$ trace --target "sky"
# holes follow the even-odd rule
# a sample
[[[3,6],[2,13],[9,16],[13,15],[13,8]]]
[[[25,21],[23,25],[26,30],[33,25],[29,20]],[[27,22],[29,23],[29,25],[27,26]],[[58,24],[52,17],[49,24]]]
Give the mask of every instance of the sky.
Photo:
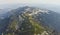
[[[39,5],[41,6],[44,7],[44,4],[46,5],[45,8],[48,8],[49,10],[51,9],[52,10],[54,11],[57,10],[58,12],[60,12],[60,0],[0,0],[0,9],[3,9],[8,7],[8,5],[13,5],[12,7],[11,6],[9,6],[10,7],[12,8],[12,7],[16,7],[13,4],[27,4],[28,5],[28,4],[32,4],[33,5],[34,4],[34,7],[36,5],[38,6],[39,4],[43,4],[43,5]],[[7,6],[5,6],[6,4]],[[53,4],[51,5],[51,4]],[[19,7],[17,6],[17,7]],[[57,6],[56,6],[57,5]]]
[[[0,0],[0,4],[13,4],[18,3],[22,3],[25,4],[23,3],[30,4],[58,4],[59,5],[60,4],[60,0]]]

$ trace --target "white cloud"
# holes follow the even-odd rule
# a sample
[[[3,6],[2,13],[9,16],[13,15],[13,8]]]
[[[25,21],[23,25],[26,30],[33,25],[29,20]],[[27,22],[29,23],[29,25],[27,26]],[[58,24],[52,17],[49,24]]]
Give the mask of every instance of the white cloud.
[[[41,3],[48,4],[60,4],[60,0],[0,0],[0,4],[6,4],[17,3],[29,3],[34,4],[32,3],[41,4]]]

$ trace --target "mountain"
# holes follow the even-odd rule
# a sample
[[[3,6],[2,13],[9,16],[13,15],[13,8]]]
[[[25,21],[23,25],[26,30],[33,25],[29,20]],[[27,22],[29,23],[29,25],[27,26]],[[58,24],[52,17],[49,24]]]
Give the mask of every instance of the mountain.
[[[0,20],[0,30],[2,34],[3,35],[46,35],[44,34],[49,35],[58,35],[57,32],[59,32],[60,34],[60,30],[59,27],[60,29],[59,25],[60,26],[59,22],[60,24],[59,20],[60,22],[59,17],[60,19],[60,14],[57,13],[49,10],[37,8],[35,7],[24,6],[26,7],[22,7],[12,10],[4,15],[7,17],[2,17]]]

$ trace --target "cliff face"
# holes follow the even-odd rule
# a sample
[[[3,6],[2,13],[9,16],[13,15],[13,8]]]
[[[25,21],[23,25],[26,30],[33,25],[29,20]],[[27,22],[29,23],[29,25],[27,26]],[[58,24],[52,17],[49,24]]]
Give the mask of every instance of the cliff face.
[[[49,11],[48,10],[38,9],[40,8],[29,7],[25,6],[27,7],[20,8],[13,10],[8,14],[10,14],[9,19],[9,23],[6,28],[5,31],[3,31],[2,35],[57,35],[57,32],[53,29],[50,28],[44,24],[43,24],[42,20],[44,20],[40,18],[40,17],[44,18],[42,16],[45,14],[49,14]],[[39,16],[39,17],[38,18],[38,16]]]

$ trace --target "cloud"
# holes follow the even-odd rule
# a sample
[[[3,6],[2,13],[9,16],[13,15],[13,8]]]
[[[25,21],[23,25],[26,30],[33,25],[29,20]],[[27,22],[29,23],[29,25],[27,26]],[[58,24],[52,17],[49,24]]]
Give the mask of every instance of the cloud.
[[[30,4],[28,3],[33,4],[34,3],[39,4],[43,3],[44,4],[60,4],[60,0],[0,0],[0,4],[8,4],[19,3],[25,3]]]

